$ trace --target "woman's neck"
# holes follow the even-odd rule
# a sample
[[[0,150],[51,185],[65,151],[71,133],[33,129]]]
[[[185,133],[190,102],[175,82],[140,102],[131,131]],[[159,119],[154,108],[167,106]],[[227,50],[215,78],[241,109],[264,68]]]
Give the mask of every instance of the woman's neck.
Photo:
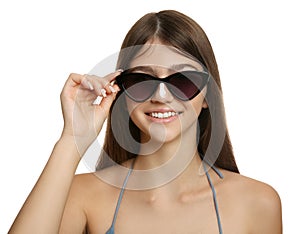
[[[147,203],[151,203],[164,198],[175,200],[183,202],[187,202],[192,199],[198,194],[202,191],[202,188],[207,187],[207,183],[206,179],[199,171],[202,165],[202,161],[197,152],[191,159],[185,161],[178,158],[173,162],[168,162],[162,167],[157,170],[148,170],[149,174],[135,175],[138,170],[133,172],[134,177],[129,178],[129,182],[135,185],[131,187],[139,188],[137,189],[139,190],[145,191],[144,198]],[[136,162],[138,167],[146,161],[137,158]]]
[[[149,137],[141,135],[141,142],[142,142],[139,155],[137,157],[134,168],[141,170],[147,170],[159,167],[169,163],[173,161],[178,164],[185,165],[190,162],[195,155],[198,155],[196,138],[197,132],[197,123],[193,124],[188,128],[180,134],[169,141],[165,142],[161,139],[159,140],[155,140],[156,138],[149,139]]]
[[[196,134],[197,128],[196,123],[191,125],[183,131],[176,137],[166,142],[152,139],[160,139],[156,136],[146,143],[142,137],[142,142],[140,149],[140,153],[135,160],[133,168],[134,170],[131,175],[128,184],[141,189],[149,189],[168,184],[176,179],[182,178],[177,182],[184,180],[189,180],[191,175],[199,175],[199,169],[201,165],[201,159],[197,149]]]
[[[178,164],[186,162],[187,163],[191,161],[195,154],[197,154],[197,146],[195,141],[195,143],[190,140],[186,138],[180,138],[170,142],[166,142],[162,144],[157,142],[152,142],[151,145],[147,145],[147,147],[141,147],[140,153],[137,157],[134,168],[138,170],[149,170],[155,168],[160,167],[172,162],[172,161],[176,161]]]

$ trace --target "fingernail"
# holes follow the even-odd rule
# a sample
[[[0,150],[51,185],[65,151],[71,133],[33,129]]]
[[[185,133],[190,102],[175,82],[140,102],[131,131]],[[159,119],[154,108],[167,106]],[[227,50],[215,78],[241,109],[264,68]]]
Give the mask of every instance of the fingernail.
[[[100,90],[103,97],[104,97],[108,96],[106,94],[106,90],[104,89],[102,89]]]
[[[109,89],[114,93],[117,91],[110,85],[109,84]]]
[[[121,69],[117,69],[119,70],[116,70],[116,72],[123,72],[125,70]]]
[[[90,90],[94,90],[93,86],[92,85],[88,80],[87,83],[89,87]]]

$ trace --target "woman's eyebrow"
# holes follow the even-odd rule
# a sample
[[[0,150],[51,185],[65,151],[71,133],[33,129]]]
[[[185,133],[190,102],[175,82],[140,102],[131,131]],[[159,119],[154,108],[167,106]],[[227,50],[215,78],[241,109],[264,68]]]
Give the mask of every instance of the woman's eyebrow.
[[[128,69],[129,72],[133,72],[140,71],[147,73],[154,73],[154,71],[152,67],[150,66],[138,66]]]
[[[172,69],[178,71],[182,70],[182,69],[187,67],[197,70],[198,70],[200,69],[195,66],[191,64],[187,63],[182,63],[184,64],[175,64],[171,65],[170,69]]]
[[[151,66],[138,66],[128,69],[128,72],[134,72],[139,71],[147,73],[153,74],[155,73],[155,69]],[[172,70],[179,71],[186,67],[191,68],[195,70],[200,70],[197,67],[189,63],[183,63],[181,64],[173,64],[169,67],[165,67],[168,69]]]

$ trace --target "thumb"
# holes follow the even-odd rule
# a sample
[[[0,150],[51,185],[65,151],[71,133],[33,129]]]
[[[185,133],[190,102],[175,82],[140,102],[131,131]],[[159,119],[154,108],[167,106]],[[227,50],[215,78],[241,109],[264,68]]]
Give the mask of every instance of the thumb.
[[[103,98],[98,106],[95,106],[95,110],[97,118],[98,120],[99,118],[100,123],[103,123],[107,117],[109,113],[111,106],[116,97],[116,93],[113,93],[107,96],[108,97]]]

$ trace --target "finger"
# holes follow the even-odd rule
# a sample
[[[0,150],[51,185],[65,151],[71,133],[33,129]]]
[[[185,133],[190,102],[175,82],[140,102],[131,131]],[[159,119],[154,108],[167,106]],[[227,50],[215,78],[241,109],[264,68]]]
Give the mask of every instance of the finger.
[[[94,75],[85,75],[85,76],[89,82],[86,82],[85,88],[89,86],[93,88],[98,96],[106,97],[112,93],[116,93],[118,91],[113,84],[113,82],[115,79],[115,77],[119,75],[122,71],[123,70],[116,70],[118,71],[109,74],[103,77],[99,77]]]
[[[65,83],[63,88],[61,92],[61,98],[67,96],[71,94],[69,93],[74,91],[70,91],[74,89],[74,88],[78,88],[82,82],[82,80],[85,78],[81,75],[76,73],[71,73]]]
[[[120,89],[117,84],[113,84],[111,83],[105,87],[106,95],[117,94],[120,90]]]
[[[120,69],[116,71],[107,75],[108,76],[103,77],[103,80],[107,82],[104,88],[105,88],[107,94],[116,93],[117,93],[118,89],[115,88],[114,84],[115,78],[119,75],[120,75],[123,70],[121,69]]]
[[[92,90],[94,89],[92,83],[88,80],[86,75],[83,75],[75,73],[71,73],[68,78],[65,84],[65,86],[74,87],[80,85],[84,87],[86,89]]]
[[[94,87],[91,81],[90,82],[87,76],[88,75],[83,75],[83,79],[81,83],[83,87],[92,91],[93,89],[94,91]]]
[[[121,90],[117,84],[113,84],[112,86],[114,89],[115,91],[116,89],[116,93],[120,91]]]
[[[105,97],[106,95],[106,91],[105,91],[103,82],[100,80],[103,78],[93,75],[84,74],[84,79],[82,83],[83,87],[92,91],[98,96],[100,96]]]
[[[116,97],[116,93],[112,93],[112,94],[107,96],[106,98],[102,98],[101,103],[100,101],[99,108],[101,108],[105,113],[106,118],[108,114],[111,106],[113,102]]]
[[[124,70],[120,69],[103,77],[102,80],[104,81],[105,85],[106,86],[110,84],[111,85],[113,85],[115,78],[123,72],[123,71]]]
[[[116,93],[117,91],[111,83],[108,83],[104,88],[107,94]]]
[[[71,87],[81,84],[83,77],[82,75],[75,73],[71,73],[65,83],[65,86],[73,86]]]

